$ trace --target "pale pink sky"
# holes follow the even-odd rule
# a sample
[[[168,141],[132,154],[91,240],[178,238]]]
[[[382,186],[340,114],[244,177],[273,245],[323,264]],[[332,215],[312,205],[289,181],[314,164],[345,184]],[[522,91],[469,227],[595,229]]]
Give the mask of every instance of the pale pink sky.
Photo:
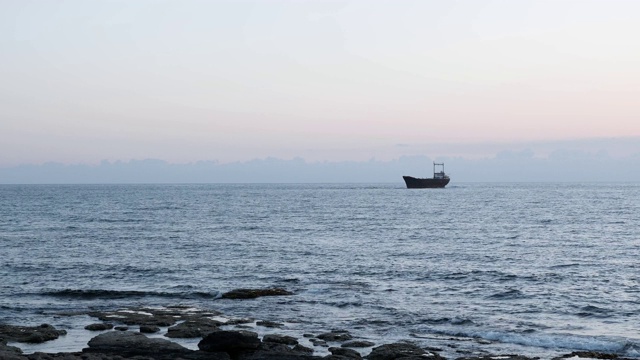
[[[527,144],[556,140],[640,136],[640,46],[638,41],[640,1],[602,0],[334,1],[100,1],[51,1],[1,0],[0,9],[0,166],[51,161],[73,163],[155,158],[176,162],[205,160],[234,161],[271,156],[285,158],[302,157],[310,161],[384,159],[407,155],[476,155],[496,144]]]

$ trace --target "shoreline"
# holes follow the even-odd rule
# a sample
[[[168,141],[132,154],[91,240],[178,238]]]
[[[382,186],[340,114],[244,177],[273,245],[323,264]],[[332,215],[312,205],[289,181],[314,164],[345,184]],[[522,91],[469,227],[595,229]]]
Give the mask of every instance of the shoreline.
[[[165,307],[134,307],[109,311],[89,311],[81,313],[61,314],[56,316],[73,319],[76,326],[65,330],[59,330],[50,325],[30,326],[0,324],[0,360],[26,360],[43,359],[86,360],[137,359],[154,360],[177,359],[236,359],[240,360],[281,359],[299,360],[306,359],[356,359],[361,358],[376,360],[422,358],[457,360],[510,360],[549,359],[558,360],[567,358],[586,359],[628,359],[615,354],[581,351],[556,351],[560,356],[547,357],[515,354],[493,353],[487,348],[491,343],[476,339],[476,351],[458,349],[461,340],[453,337],[440,339],[439,344],[424,346],[425,338],[393,339],[387,342],[374,343],[368,339],[357,338],[352,331],[343,329],[332,329],[328,331],[302,332],[292,324],[249,318],[237,318],[212,310],[177,305]],[[206,339],[213,333],[226,336],[226,345],[220,345],[221,339]],[[87,325],[78,328],[83,322]]]

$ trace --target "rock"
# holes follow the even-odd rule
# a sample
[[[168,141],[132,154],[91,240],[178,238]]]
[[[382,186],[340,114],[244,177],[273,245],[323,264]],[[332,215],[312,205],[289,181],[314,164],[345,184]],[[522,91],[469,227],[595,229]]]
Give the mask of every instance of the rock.
[[[93,323],[95,324],[91,324],[84,327],[84,329],[91,331],[102,331],[111,329],[115,326],[113,324],[109,323]]]
[[[169,328],[164,336],[171,338],[200,338],[205,336],[214,331],[218,331],[219,327],[222,323],[218,321],[207,318],[199,318],[201,319],[189,320]]]
[[[111,331],[99,335],[91,339],[88,343],[88,348],[83,349],[83,353],[95,353],[112,354],[124,357],[143,356],[148,356],[152,358],[177,358],[181,355],[186,355],[194,351],[187,349],[180,345],[164,339],[154,338],[149,338],[142,334],[137,332],[129,332]]]
[[[309,341],[315,346],[329,347],[328,346],[326,342],[326,341],[314,338],[309,339]]]
[[[22,355],[22,350],[19,348],[11,346],[8,346],[4,340],[0,339],[0,359],[5,360],[22,360],[26,359],[26,357]]]
[[[64,330],[57,330],[52,326],[47,324],[43,324],[36,327],[31,327],[7,325],[0,325],[0,339],[3,339],[7,341],[12,341],[26,343],[40,343],[56,339],[61,335],[68,333]]]
[[[297,344],[291,349],[294,351],[301,353],[311,354],[315,351],[311,348],[309,348],[299,344]]]
[[[308,338],[314,338],[315,336],[314,334],[306,333],[305,334],[304,332],[303,337]]]
[[[250,350],[244,351],[234,354],[234,359],[237,360],[305,360],[320,359],[317,357],[311,356],[308,350],[312,350],[307,348],[301,349],[296,347],[292,348],[284,344],[269,342],[262,342],[256,350]]]
[[[276,322],[270,321],[257,321],[255,325],[260,326],[272,328],[279,328],[284,326],[284,324]]]
[[[525,357],[527,356],[515,355],[485,355],[481,356],[476,356],[462,357],[455,359],[458,360],[533,360],[540,359],[537,357],[533,358]]]
[[[122,331],[128,331],[129,328],[126,326],[117,326],[113,328],[115,329],[113,330]]]
[[[332,355],[342,356],[347,358],[354,359],[361,359],[362,357],[360,353],[359,352],[352,349],[345,348],[341,347],[330,347],[328,350],[330,351]]]
[[[160,331],[161,330],[158,326],[146,325],[141,325],[139,331],[142,333],[156,333]]]
[[[298,344],[298,340],[295,338],[291,336],[272,334],[268,334],[263,337],[262,341],[265,342],[269,342],[282,344],[289,345],[294,345]]]
[[[553,360],[557,360],[577,357],[580,358],[603,359],[618,359],[618,355],[614,354],[610,354],[590,351],[577,351],[570,354],[563,355],[559,357],[554,358]]]
[[[255,320],[254,319],[248,318],[236,318],[234,319],[230,319],[224,324],[227,325],[235,325],[251,323]]]
[[[236,289],[222,294],[221,298],[230,299],[251,299],[259,297],[268,296],[277,296],[292,295],[293,293],[281,288],[269,288],[265,289]]]
[[[317,336],[319,339],[327,341],[343,342],[344,341],[350,340],[353,338],[352,337],[348,332],[344,331],[331,331],[333,332],[325,333],[321,334]]]
[[[293,352],[289,353],[273,352],[265,352],[258,351],[250,353],[242,354],[236,360],[318,360],[322,358],[311,355],[294,353]]]
[[[383,345],[373,348],[370,354],[364,357],[365,359],[372,360],[388,360],[409,358],[413,357],[422,359],[427,358],[434,360],[445,360],[439,354],[428,352],[421,348],[413,344],[407,343],[394,343]]]
[[[351,341],[348,341],[342,344],[341,347],[360,348],[370,347],[375,345],[375,343],[369,341],[361,340],[355,340]]]
[[[221,330],[210,333],[198,343],[198,348],[203,351],[210,352],[236,352],[244,350],[250,350],[257,349],[261,342],[256,332],[240,330],[241,331],[231,331]]]
[[[164,309],[157,309],[137,308],[136,309],[132,309],[102,312],[91,312],[87,314],[90,316],[95,317],[103,321],[110,322],[119,322],[128,325],[143,325],[166,326],[172,326],[185,314],[175,315],[176,311]]]

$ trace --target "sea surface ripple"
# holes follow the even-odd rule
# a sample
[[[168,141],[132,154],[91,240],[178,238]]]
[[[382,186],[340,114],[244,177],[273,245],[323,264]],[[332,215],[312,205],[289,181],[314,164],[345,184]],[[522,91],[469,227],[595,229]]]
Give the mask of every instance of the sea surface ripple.
[[[300,336],[302,332],[343,328],[380,344],[400,339],[411,339],[426,346],[446,346],[456,339],[456,349],[447,352],[479,351],[550,356],[582,349],[609,352],[640,358],[640,185],[619,183],[495,184],[451,184],[445,189],[408,190],[398,184],[229,184],[195,185],[0,185],[0,323],[33,325],[45,322],[64,327],[73,325],[53,315],[63,312],[141,305],[166,305],[183,304],[217,309],[230,314],[291,323]],[[294,296],[241,301],[219,299],[219,294],[236,288],[281,286],[295,292]]]

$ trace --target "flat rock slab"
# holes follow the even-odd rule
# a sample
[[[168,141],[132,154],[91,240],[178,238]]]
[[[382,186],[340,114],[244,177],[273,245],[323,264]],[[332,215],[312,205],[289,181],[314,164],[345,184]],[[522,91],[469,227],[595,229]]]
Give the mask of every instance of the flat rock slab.
[[[0,339],[3,339],[7,341],[12,341],[26,343],[41,343],[56,339],[61,335],[66,335],[66,330],[58,330],[54,327],[48,324],[43,324],[36,327],[5,325],[0,325]]]
[[[245,350],[254,350],[258,348],[261,343],[257,333],[249,331],[239,330],[241,331],[221,331],[223,330],[210,333],[198,343],[198,348],[203,351],[210,352],[223,352],[232,353]]]
[[[351,340],[353,341],[348,341],[342,344],[341,347],[360,348],[362,348],[371,347],[375,345],[375,343],[369,341],[361,340]]]
[[[279,296],[292,295],[293,293],[281,288],[269,288],[265,289],[236,289],[222,294],[221,297],[227,299],[251,299],[259,297],[268,296]]]
[[[122,356],[149,356],[153,357],[160,354],[164,355],[171,354],[188,354],[190,350],[176,343],[164,339],[154,338],[150,338],[138,332],[129,332],[112,331],[98,335],[88,342],[88,348],[83,349],[83,353],[93,353],[116,354]]]
[[[294,345],[298,344],[298,340],[294,337],[285,335],[271,334],[266,334],[268,335],[264,335],[262,341],[265,342],[269,342],[282,344],[289,345]]]
[[[554,360],[558,360],[570,358],[578,358],[599,359],[611,359],[624,360],[624,359],[615,354],[602,353],[598,352],[588,351],[578,351],[574,352],[552,359]]]
[[[372,360],[391,360],[409,358],[407,359],[415,358],[437,360],[443,360],[445,359],[438,354],[429,352],[413,344],[407,343],[394,343],[383,345],[373,348],[370,354],[364,357],[365,359]]]
[[[330,351],[332,355],[340,356],[352,359],[360,359],[362,358],[361,354],[357,351],[352,349],[340,347],[330,347],[328,350]]]
[[[280,328],[284,326],[284,324],[276,322],[270,321],[257,321],[256,324],[257,326],[261,326],[271,328]]]
[[[458,360],[535,360],[539,359],[538,357],[532,358],[527,357],[525,356],[509,354],[510,355],[490,355],[478,356],[462,357],[455,359]]]
[[[342,342],[350,340],[353,338],[348,332],[344,331],[331,331],[333,332],[324,333],[317,336],[319,339],[327,341]]]
[[[159,327],[151,325],[141,325],[139,329],[140,332],[143,333],[156,333],[160,331],[161,330]]]
[[[103,331],[112,329],[114,326],[113,324],[109,323],[93,323],[95,324],[91,324],[84,327],[86,330],[93,331]]]
[[[297,345],[292,348],[284,344],[266,342],[262,342],[257,349],[238,352],[233,356],[234,360],[310,360],[321,359],[321,357],[312,356],[313,349],[302,347]]]
[[[167,329],[166,337],[173,338],[202,338],[214,331],[219,331],[219,326],[223,324],[222,322],[206,318],[201,318],[199,319],[189,320],[171,327]]]
[[[219,312],[207,310],[208,311],[198,310],[195,311],[190,308],[175,307],[157,308],[140,307],[136,308],[122,309],[114,311],[98,311],[88,312],[87,315],[94,317],[106,322],[118,322],[127,325],[133,325],[168,326],[172,326],[181,321],[192,320],[211,317],[220,314]]]

